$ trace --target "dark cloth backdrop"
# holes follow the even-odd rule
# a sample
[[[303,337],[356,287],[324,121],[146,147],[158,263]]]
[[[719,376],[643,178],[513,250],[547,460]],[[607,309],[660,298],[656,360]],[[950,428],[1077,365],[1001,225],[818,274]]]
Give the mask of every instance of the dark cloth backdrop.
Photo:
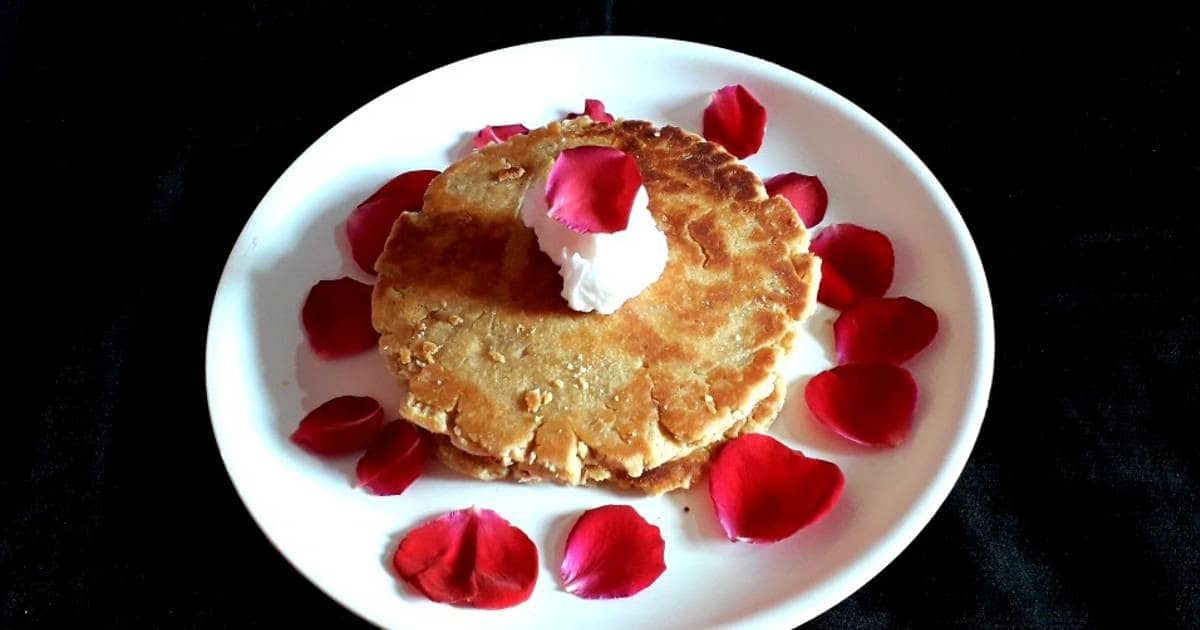
[[[363,103],[409,78],[466,56],[515,43],[580,34],[649,34],[717,44],[772,60],[822,82],[879,117],[925,160],[955,199],[978,244],[994,296],[998,343],[992,400],[977,446],[952,494],[917,540],[875,580],[812,623],[812,627],[1104,627],[1135,620],[1143,627],[1197,627],[1200,622],[1198,431],[1200,175],[1197,25],[1177,15],[1141,16],[1142,6],[1061,19],[1005,5],[878,15],[864,5],[831,15],[801,3],[716,5],[586,1],[581,3],[265,2],[136,8],[118,3],[5,2],[0,10],[0,56],[7,264],[5,309],[9,382],[1,444],[0,627],[355,627],[365,625],[296,574],[253,524],[226,477],[210,431],[202,371],[206,318],[219,272],[241,226],[274,179],[318,135]],[[479,95],[482,120],[492,97]]]

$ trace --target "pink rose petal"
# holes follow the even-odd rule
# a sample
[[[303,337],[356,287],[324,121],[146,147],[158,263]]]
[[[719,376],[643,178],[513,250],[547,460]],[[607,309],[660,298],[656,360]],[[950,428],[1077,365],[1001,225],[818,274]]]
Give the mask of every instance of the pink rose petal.
[[[400,576],[433,601],[485,609],[507,608],[526,601],[530,596],[538,575],[538,551],[527,535],[491,510],[472,508],[447,513],[413,529],[401,541],[393,558],[393,567]]]
[[[623,505],[608,505],[586,511],[576,522],[569,533],[561,569],[561,576],[565,589],[576,596],[587,599],[605,599],[629,597],[651,585],[665,570],[664,554],[665,544],[658,527],[648,523],[631,507]]]
[[[480,149],[490,144],[503,142],[512,136],[526,134],[530,131],[527,127],[522,124],[508,124],[510,125],[486,126],[478,132],[473,140],[473,148]]]
[[[379,403],[372,398],[355,396],[340,396],[327,401],[311,411],[301,420],[297,429],[289,436],[292,442],[315,454],[330,456],[347,454],[364,450],[375,440],[383,426],[383,411]]]
[[[902,367],[878,363],[854,363],[836,367],[816,375],[810,379],[805,389],[806,404],[817,420],[845,438],[861,444],[877,446],[896,446],[905,440],[912,426],[918,395],[918,386],[909,372]]]
[[[906,297],[892,298],[872,298],[864,299],[842,313],[834,323],[835,348],[840,363],[881,363],[902,364],[927,346],[937,334],[939,324],[936,313],[924,304]]]
[[[379,336],[372,326],[371,313],[372,287],[347,277],[334,280],[324,280],[317,283],[310,291],[302,308],[302,322],[309,343],[316,355],[324,359],[332,359],[353,355],[374,347]]]
[[[546,201],[550,216],[569,228],[580,233],[608,233],[619,232],[627,227],[634,199],[642,182],[636,159],[618,149],[598,146],[582,146],[563,150],[559,155],[549,173],[546,186]]]
[[[567,120],[576,118],[582,115],[588,116],[592,121],[602,123],[612,123],[615,119],[611,114],[607,113],[603,102],[597,99],[585,99],[585,105],[583,114],[573,113],[566,115]]]
[[[821,273],[822,277],[817,300],[831,308],[844,309],[865,298],[882,296],[890,286],[893,280],[895,260],[891,242],[883,233],[847,223],[825,227],[813,240],[810,250],[822,259]]]
[[[743,159],[758,152],[763,142],[767,120],[767,111],[741,84],[726,86],[713,93],[710,104],[705,108],[703,120],[703,135],[707,140],[718,143],[737,158]]]
[[[787,172],[770,178],[764,182],[765,187],[769,196],[781,195],[786,198],[796,211],[806,227],[810,228],[816,225],[824,218],[828,204],[827,192],[818,177],[794,172]]]
[[[421,210],[424,194],[429,184],[441,172],[434,170],[418,170],[400,174],[391,180],[355,209],[347,219],[346,228],[352,257],[361,269],[370,274],[375,274],[374,265],[382,251],[395,221],[402,213]]]
[[[765,434],[747,434],[725,444],[718,452],[712,464],[710,474],[710,493],[720,522],[730,540],[757,543],[775,542],[791,536],[800,529],[817,521],[830,511],[841,496],[845,479],[837,465],[827,461],[809,458]]]
[[[382,432],[356,465],[356,476],[360,486],[375,495],[400,495],[423,471],[433,451],[429,438],[415,426],[405,420],[398,420],[383,426]]]

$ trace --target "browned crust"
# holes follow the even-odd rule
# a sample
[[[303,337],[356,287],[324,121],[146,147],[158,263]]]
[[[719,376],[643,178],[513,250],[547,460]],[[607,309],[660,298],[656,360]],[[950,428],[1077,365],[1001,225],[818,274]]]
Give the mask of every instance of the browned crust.
[[[602,483],[613,486],[640,491],[652,495],[658,495],[677,489],[690,487],[706,471],[711,456],[719,444],[699,448],[688,454],[646,471],[639,477],[612,473],[603,467],[585,464],[583,476],[587,484]],[[546,480],[535,468],[519,465],[507,465],[496,459],[467,453],[455,447],[448,437],[438,436],[436,451],[438,458],[450,468],[466,475],[489,481],[509,478],[522,482],[538,482]],[[749,417],[730,431],[726,437],[731,439],[741,434],[765,431],[776,417],[785,400],[785,386],[780,378],[771,394],[757,404]]]
[[[642,120],[597,125],[584,118],[551,125],[477,152],[454,165],[431,183],[422,212],[401,216],[376,267],[380,274],[374,293],[373,320],[390,370],[410,387],[400,415],[437,434],[459,451],[535,477],[575,484],[638,478],[675,460],[693,461],[700,450],[743,430],[757,405],[771,395],[781,361],[791,346],[800,322],[814,307],[820,262],[806,251],[808,238],[792,207],[781,197],[768,199],[757,177],[725,151],[675,127],[657,129]],[[538,250],[534,235],[519,222],[518,207],[526,185],[541,176],[562,148],[581,145],[613,145],[637,157],[651,201],[650,210],[669,240],[669,261],[661,279],[610,316],[571,311],[560,296],[561,280],[553,263]],[[671,483],[648,481],[637,485],[652,492]],[[658,476],[678,480],[692,476],[660,470]],[[536,409],[530,397],[539,391]]]

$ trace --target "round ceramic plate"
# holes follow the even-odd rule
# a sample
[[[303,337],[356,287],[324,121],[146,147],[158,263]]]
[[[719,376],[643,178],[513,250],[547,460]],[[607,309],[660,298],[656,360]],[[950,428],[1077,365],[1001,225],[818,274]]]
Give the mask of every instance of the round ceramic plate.
[[[601,37],[549,41],[496,51],[446,66],[397,87],[358,110],[321,137],[286,170],[257,207],[232,251],[214,299],[207,348],[207,387],[215,436],[235,487],[265,534],[297,569],[337,601],[374,623],[388,627],[537,627],[552,621],[578,627],[785,627],[805,622],[853,593],[897,556],[934,514],[962,470],[983,418],[993,365],[993,325],[990,301],[978,254],[952,202],[926,166],[884,126],[844,98],[790,70],[746,55],[697,44],[647,38]],[[726,541],[714,516],[706,483],[662,497],[639,497],[600,489],[476,481],[434,466],[401,496],[375,497],[353,488],[354,457],[331,460],[310,456],[287,439],[307,410],[338,394],[370,395],[396,410],[402,395],[375,352],[329,363],[315,358],[304,340],[298,316],[303,299],[315,281],[347,275],[368,281],[348,257],[343,222],[355,205],[399,171],[444,167],[468,150],[470,135],[484,125],[522,122],[532,127],[581,109],[585,97],[601,98],[613,114],[700,131],[702,112],[714,88],[743,83],[770,113],[765,143],[746,163],[764,178],[787,170],[819,175],[829,192],[830,208],[824,223],[853,222],[884,231],[894,242],[897,265],[891,295],[910,295],[937,310],[942,328],[933,344],[907,365],[922,387],[916,422],[908,442],[888,451],[856,447],[827,432],[808,415],[801,392],[808,377],[830,366],[832,310],[818,309],[789,367],[793,385],[771,433],[806,454],[835,461],[847,475],[844,496],[826,519],[773,546]],[[539,545],[541,573],[530,601],[503,611],[484,611],[434,604],[395,579],[389,559],[401,534],[437,514],[472,505],[495,509]],[[663,532],[668,570],[648,590],[624,600],[586,601],[562,591],[558,578],[565,534],[582,510],[610,503],[630,504]]]

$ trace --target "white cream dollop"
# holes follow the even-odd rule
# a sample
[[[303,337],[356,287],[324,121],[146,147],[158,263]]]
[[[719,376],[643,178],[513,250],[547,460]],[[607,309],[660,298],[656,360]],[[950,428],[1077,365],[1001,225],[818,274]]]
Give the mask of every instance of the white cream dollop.
[[[668,256],[666,235],[658,229],[648,207],[649,197],[643,185],[637,190],[626,229],[612,233],[578,233],[551,217],[545,200],[546,180],[542,178],[533,182],[527,187],[520,211],[522,222],[535,232],[540,249],[555,262],[563,279],[562,295],[572,310],[610,315],[628,300],[638,295],[657,280],[665,268]]]

